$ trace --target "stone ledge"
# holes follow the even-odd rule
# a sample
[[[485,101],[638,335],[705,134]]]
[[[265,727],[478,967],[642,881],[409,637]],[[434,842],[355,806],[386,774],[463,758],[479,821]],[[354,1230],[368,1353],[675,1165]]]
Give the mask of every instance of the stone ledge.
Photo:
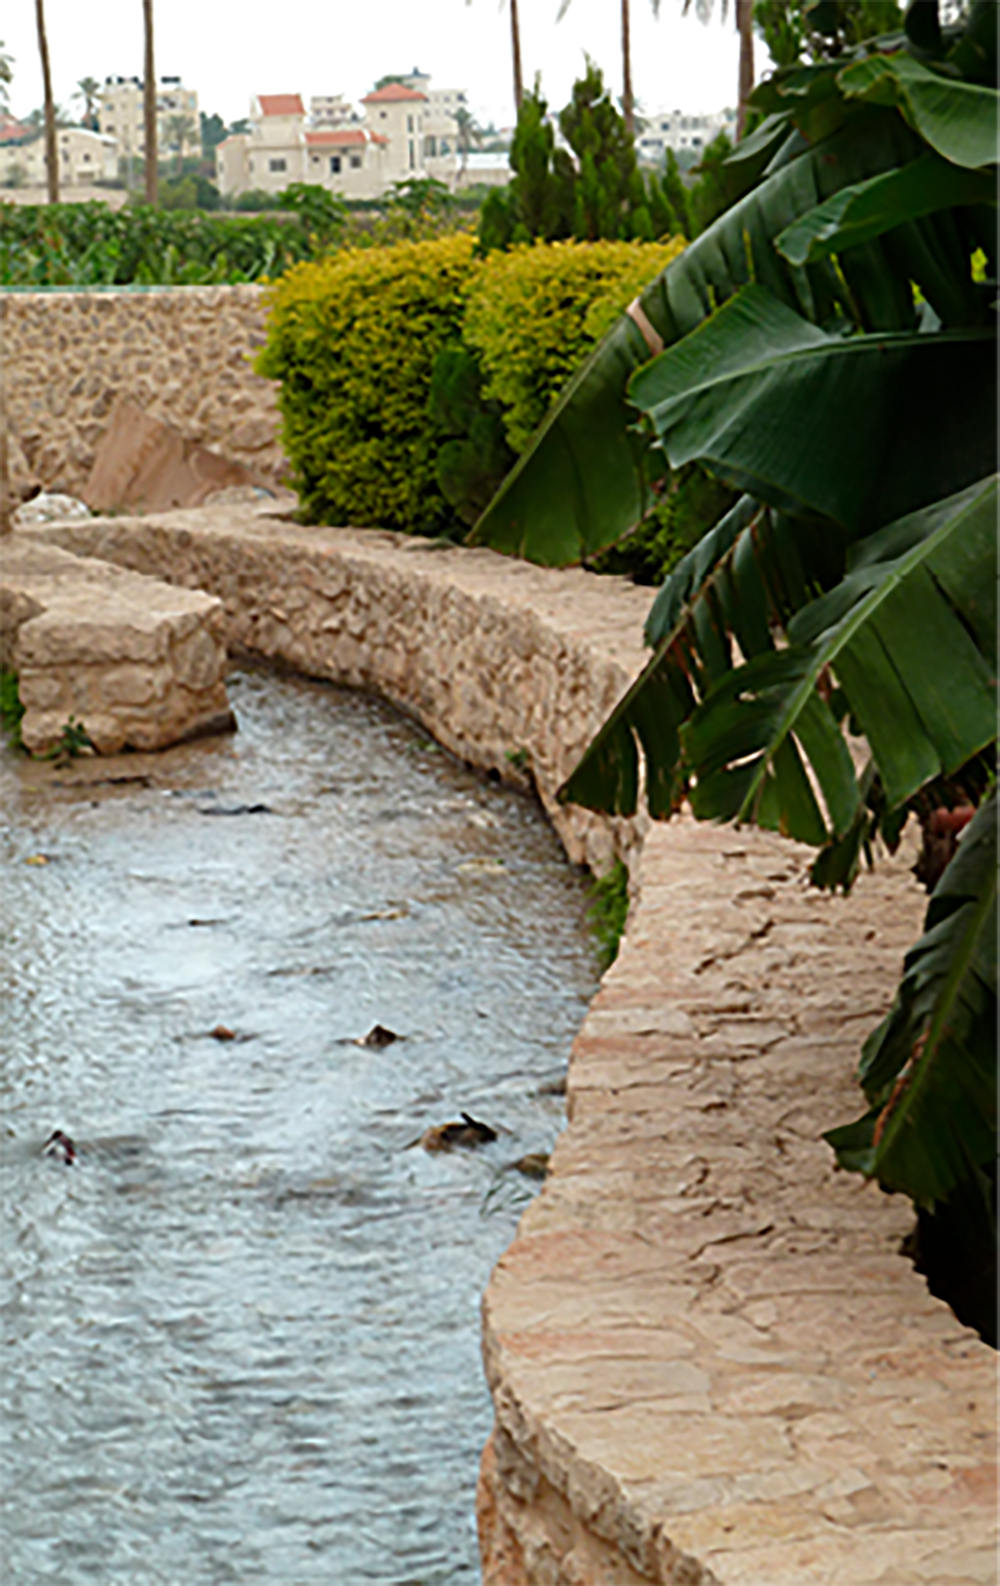
[[[56,749],[71,718],[84,728],[97,753],[159,749],[191,737],[233,728],[225,687],[226,656],[221,603],[206,594],[176,588],[49,545],[25,533],[5,536],[0,557],[0,643],[4,665],[17,670],[24,713],[21,725],[22,742],[34,754]]]
[[[548,1180],[495,1271],[484,1300],[484,1357],[497,1417],[481,1471],[479,1515],[485,1586],[985,1586],[996,1581],[994,1355],[928,1291],[897,1248],[912,1219],[905,1203],[834,1169],[819,1132],[859,1110],[853,1071],[861,1038],[889,1004],[904,949],[918,936],[925,900],[900,857],[862,880],[851,900],[829,898],[807,887],[805,851],[775,837],[677,822],[649,830],[556,808],[552,795],[587,737],[638,670],[647,593],[578,573],[551,573],[483,553],[440,550],[396,536],[307,529],[209,509],[138,522],[117,520],[37,533],[217,593],[234,642],[317,675],[380,689],[472,762],[508,775],[507,749],[527,748],[541,795],[572,857],[599,864],[613,846],[632,857],[638,887],[625,942],[574,1044],[568,1082],[568,1127],[556,1146]]]

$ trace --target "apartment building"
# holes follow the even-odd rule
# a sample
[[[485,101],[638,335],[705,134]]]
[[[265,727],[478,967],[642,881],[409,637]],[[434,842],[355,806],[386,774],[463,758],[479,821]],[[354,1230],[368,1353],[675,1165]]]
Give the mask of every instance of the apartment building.
[[[158,155],[162,158],[169,154],[200,157],[202,150],[198,94],[184,87],[179,76],[164,76],[158,80],[156,98]],[[116,138],[122,159],[141,158],[145,149],[144,95],[143,82],[137,78],[107,77],[98,97],[99,128],[102,135]]]

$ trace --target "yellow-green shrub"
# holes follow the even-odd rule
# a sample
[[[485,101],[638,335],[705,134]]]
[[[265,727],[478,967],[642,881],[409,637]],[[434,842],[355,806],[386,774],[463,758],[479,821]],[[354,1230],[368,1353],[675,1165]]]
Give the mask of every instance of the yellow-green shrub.
[[[282,436],[306,519],[430,533],[454,530],[497,487],[504,465],[502,440],[487,445],[481,432],[495,402],[500,406],[504,431],[514,452],[521,450],[569,375],[624,308],[684,244],[679,239],[661,243],[616,242],[536,244],[477,260],[471,236],[454,236],[342,251],[320,262],[297,265],[269,289],[268,341],[257,361],[258,372],[281,381]],[[476,402],[461,421],[452,410],[456,404],[430,400],[435,362],[444,350],[451,359],[461,344],[476,361]]]
[[[484,395],[502,403],[507,439],[516,453],[522,451],[567,378],[630,302],[684,246],[682,238],[659,243],[601,241],[538,243],[489,254],[469,285],[464,331],[465,343],[477,353],[485,376]]]
[[[478,270],[471,236],[454,235],[426,241],[343,251],[322,262],[297,266],[270,288],[268,341],[257,361],[258,372],[282,382],[279,398],[285,446],[305,516],[313,520],[433,533],[452,519],[435,479],[435,459],[442,435],[429,416],[428,397],[434,360],[440,348],[458,338],[469,280]]]

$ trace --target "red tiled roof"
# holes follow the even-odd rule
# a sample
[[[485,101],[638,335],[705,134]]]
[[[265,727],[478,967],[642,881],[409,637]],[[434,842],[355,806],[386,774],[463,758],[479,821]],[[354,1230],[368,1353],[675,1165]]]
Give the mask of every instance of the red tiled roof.
[[[23,141],[37,134],[40,130],[24,124],[8,117],[1,117],[0,122],[0,143],[15,142]]]
[[[408,101],[426,102],[427,96],[398,83],[391,83],[363,97],[362,103],[382,103]]]
[[[281,116],[304,115],[305,111],[300,94],[284,94],[280,95],[257,95],[261,113],[264,116]]]
[[[326,129],[306,132],[305,137],[307,145],[328,145],[351,146],[365,144],[369,138],[363,129],[346,129]]]

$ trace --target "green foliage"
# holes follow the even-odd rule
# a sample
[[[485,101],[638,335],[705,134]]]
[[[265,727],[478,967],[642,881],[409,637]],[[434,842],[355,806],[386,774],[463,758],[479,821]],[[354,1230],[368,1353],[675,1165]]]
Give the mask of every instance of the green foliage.
[[[258,359],[258,372],[282,382],[280,397],[284,439],[305,518],[336,524],[354,523],[428,534],[441,533],[453,519],[437,479],[437,453],[448,432],[429,417],[431,381],[438,352],[459,339],[466,292],[473,267],[473,242],[468,236],[451,237],[365,249],[346,249],[321,263],[297,266],[269,290],[270,316],[267,345]]]
[[[643,238],[651,241],[653,232],[644,185],[638,169],[633,141],[603,82],[601,71],[588,59],[585,76],[574,83],[570,102],[559,115],[560,130],[576,156],[578,169],[573,202],[573,235],[582,240]]]
[[[696,237],[708,228],[715,219],[729,208],[733,201],[733,188],[726,162],[734,148],[723,130],[706,146],[695,172],[698,179],[688,194],[689,236]]]
[[[428,408],[431,423],[445,438],[437,454],[436,471],[438,485],[462,523],[468,526],[478,518],[514,461],[514,456],[506,442],[499,403],[484,398],[482,373],[477,359],[466,347],[457,342],[440,349],[433,366]]]
[[[678,196],[669,172],[667,188],[655,178],[647,186],[639,170],[632,141],[606,87],[599,69],[588,59],[584,76],[574,84],[570,103],[559,113],[559,127],[573,154],[556,147],[554,131],[548,119],[548,106],[538,87],[523,98],[509,158],[514,176],[507,189],[492,191],[483,204],[479,230],[479,246],[484,253],[536,240],[649,240],[678,230],[681,213],[686,213],[686,200],[672,204],[669,194]]]
[[[220,116],[216,113],[208,114],[200,111],[200,122],[201,144],[206,155],[211,154],[225,139],[229,135],[229,130]]]
[[[904,10],[897,0],[818,0],[754,0],[753,17],[755,29],[764,40],[773,61],[778,67],[796,65],[806,56],[813,61],[837,55],[875,36],[900,32],[904,22]]]
[[[522,452],[553,401],[584,358],[652,276],[680,251],[682,242],[675,240],[661,245],[604,241],[591,244],[563,242],[547,246],[515,246],[509,253],[491,253],[470,283],[464,330],[465,343],[478,354],[485,379],[485,395],[500,402],[508,442],[515,453]]]
[[[548,107],[537,83],[533,92],[524,94],[510,151],[510,165],[515,175],[506,189],[494,189],[484,202],[479,229],[479,245],[484,252],[538,239],[550,241],[570,237],[573,231],[575,172],[567,152],[555,148],[554,132],[547,119]]]
[[[116,213],[100,202],[47,206],[3,206],[0,233],[0,285],[17,287],[199,284],[252,281],[277,274],[310,255],[312,245],[302,227],[278,217],[250,219],[208,214],[184,208],[162,210],[137,203]],[[190,197],[191,177],[175,185]],[[162,184],[169,197],[171,185]]]
[[[602,970],[608,968],[617,956],[621,938],[624,932],[629,908],[629,872],[623,861],[617,860],[604,876],[595,879],[590,888],[591,901],[587,911],[590,927],[598,941]]]
[[[6,735],[11,746],[19,749],[23,747],[21,736],[21,723],[24,713],[24,708],[19,695],[17,673],[5,668],[0,671],[0,726]]]
[[[310,251],[316,253],[328,250],[337,243],[346,224],[347,210],[344,201],[317,184],[291,183],[278,195],[277,204],[280,209],[290,211],[297,215],[308,242]]]
[[[698,542],[706,531],[735,504],[736,493],[697,463],[690,463],[672,472],[651,513],[625,538],[587,563],[595,571],[629,576],[637,584],[658,586]]]

